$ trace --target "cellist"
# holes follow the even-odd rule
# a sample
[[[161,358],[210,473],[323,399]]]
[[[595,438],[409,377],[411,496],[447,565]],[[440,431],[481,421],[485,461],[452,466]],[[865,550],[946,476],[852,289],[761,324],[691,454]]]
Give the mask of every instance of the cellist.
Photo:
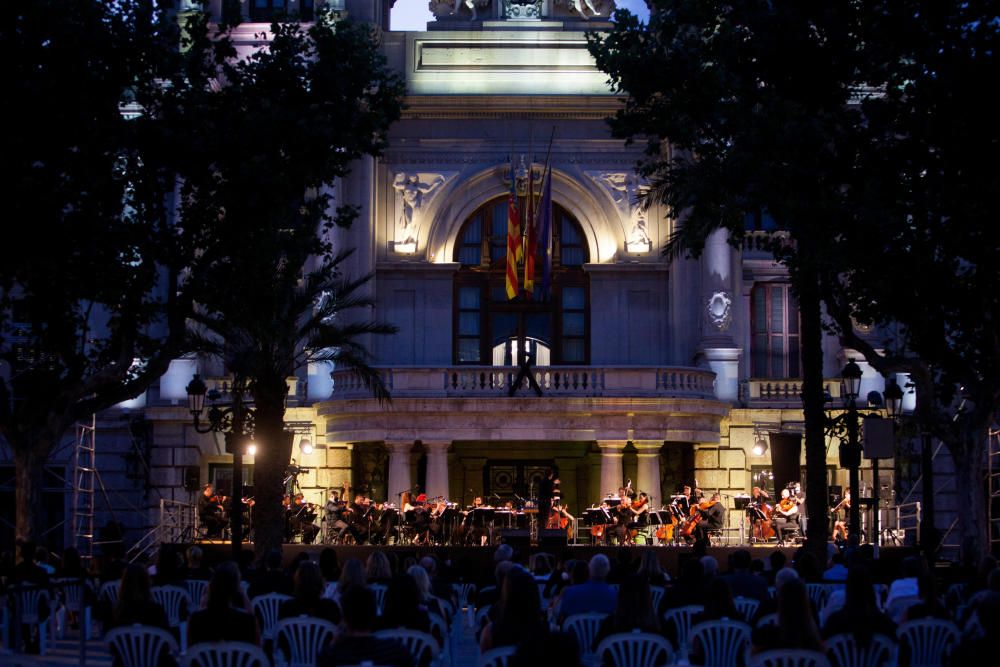
[[[694,510],[702,517],[695,528],[695,533],[696,541],[708,541],[708,532],[720,530],[724,527],[724,521],[726,509],[721,502],[721,497],[719,493],[714,493],[709,500],[698,504]]]

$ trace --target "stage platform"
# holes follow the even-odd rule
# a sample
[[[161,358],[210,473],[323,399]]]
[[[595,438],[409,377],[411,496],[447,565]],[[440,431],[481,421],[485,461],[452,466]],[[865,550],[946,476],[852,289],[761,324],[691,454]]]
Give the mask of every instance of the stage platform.
[[[498,546],[380,546],[358,545],[285,544],[282,551],[284,564],[288,565],[305,551],[314,561],[325,548],[333,548],[341,564],[354,557],[363,561],[374,551],[382,551],[399,564],[433,554],[441,563],[448,563],[460,575],[475,573],[477,578],[484,573],[492,573],[494,565],[493,556]],[[662,567],[672,576],[676,577],[684,560],[698,556],[694,547],[680,546],[631,546],[556,545],[534,546],[513,544],[516,561],[525,563],[532,554],[549,553],[559,558],[588,559],[596,553],[604,553],[613,563],[619,560],[636,563],[647,550],[655,553]],[[717,559],[721,570],[726,570],[730,555],[740,549],[749,549],[753,558],[767,559],[774,550],[782,550],[790,562],[799,546],[754,545],[710,546],[705,553]],[[918,552],[913,547],[883,547],[881,551],[877,570],[890,576],[898,573],[902,559]],[[231,559],[231,545],[217,542],[198,542],[205,553],[206,564],[210,565]],[[176,544],[177,549],[186,549],[190,544]],[[248,544],[244,548],[251,551],[252,545]]]

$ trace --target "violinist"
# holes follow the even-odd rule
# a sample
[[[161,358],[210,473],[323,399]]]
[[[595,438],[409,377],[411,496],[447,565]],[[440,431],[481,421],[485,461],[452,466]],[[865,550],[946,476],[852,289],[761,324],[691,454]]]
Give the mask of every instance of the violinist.
[[[834,525],[833,529],[832,540],[836,543],[840,541],[846,542],[847,538],[847,529],[848,523],[845,516],[850,512],[851,502],[851,498],[850,489],[846,489],[843,498],[831,511],[834,517]]]
[[[634,546],[636,537],[640,528],[647,525],[648,517],[648,513],[650,509],[648,493],[640,492],[636,500],[628,505],[629,514],[626,529],[627,542]]]
[[[206,538],[220,538],[226,522],[223,505],[225,498],[215,494],[214,486],[210,483],[204,486],[203,492],[198,501],[199,522],[206,527]]]
[[[558,483],[558,470],[552,467],[545,468],[545,475],[539,484],[538,493],[538,503],[539,517],[547,521],[553,504],[553,499],[555,495],[555,490]]]
[[[302,543],[307,544],[312,544],[319,532],[319,528],[314,524],[316,517],[316,505],[305,502],[303,494],[299,493],[294,496],[289,508],[289,526],[292,534],[301,533]]]
[[[724,527],[725,509],[721,501],[721,497],[719,493],[715,493],[711,497],[709,501],[702,502],[697,505],[695,511],[702,517],[695,528],[695,535],[696,541],[708,541],[710,531],[716,531],[720,530]]]
[[[781,499],[774,509],[772,517],[775,529],[778,535],[779,544],[783,544],[783,536],[785,531],[798,529],[799,506],[795,497],[791,495],[789,489],[783,489],[781,493]]]

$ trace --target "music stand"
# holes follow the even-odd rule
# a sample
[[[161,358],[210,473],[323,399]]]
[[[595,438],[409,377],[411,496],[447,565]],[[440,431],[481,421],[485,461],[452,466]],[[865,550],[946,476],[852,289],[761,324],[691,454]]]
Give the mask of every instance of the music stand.
[[[750,503],[751,499],[750,495],[738,495],[733,497],[734,505],[734,509],[739,510],[745,510]]]

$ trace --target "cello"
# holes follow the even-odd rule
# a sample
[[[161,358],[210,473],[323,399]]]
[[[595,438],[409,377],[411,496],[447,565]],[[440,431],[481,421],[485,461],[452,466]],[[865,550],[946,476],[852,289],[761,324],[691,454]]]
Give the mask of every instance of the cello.
[[[687,538],[692,537],[696,528],[704,518],[701,512],[706,511],[715,505],[718,501],[709,500],[693,505],[690,510],[690,517],[683,525],[680,532],[681,536]]]

